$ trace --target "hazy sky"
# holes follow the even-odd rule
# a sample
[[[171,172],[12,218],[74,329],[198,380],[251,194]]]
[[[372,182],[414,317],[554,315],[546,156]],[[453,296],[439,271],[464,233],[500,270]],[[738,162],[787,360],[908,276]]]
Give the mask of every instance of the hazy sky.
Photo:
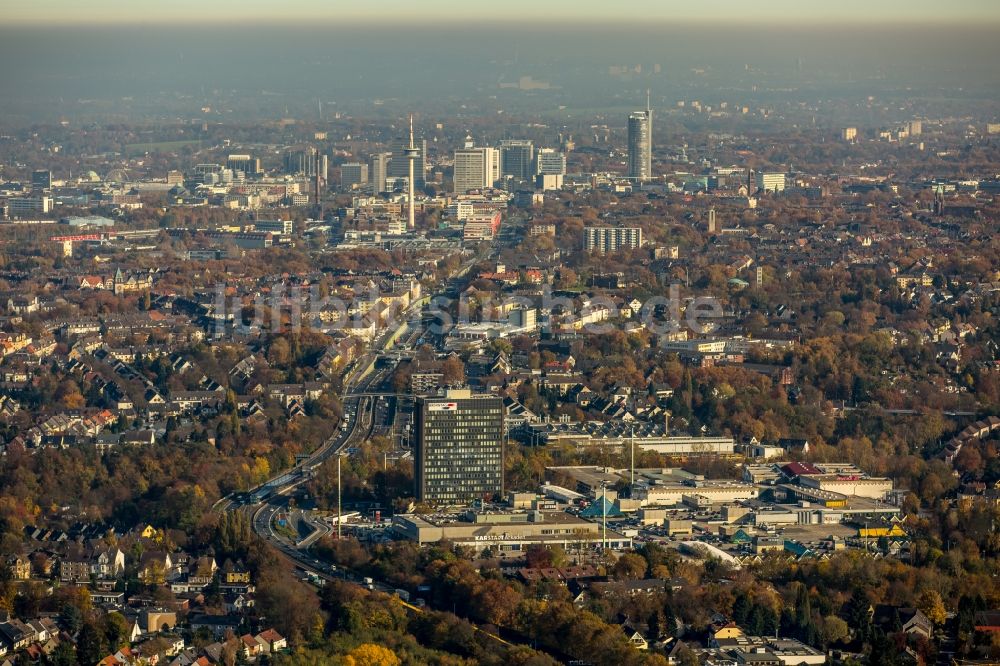
[[[115,23],[261,21],[275,20],[286,21],[377,22],[389,20],[436,22],[496,19],[513,21],[542,20],[557,22],[603,21],[611,19],[634,20],[773,23],[778,22],[827,22],[867,24],[893,22],[1000,23],[1000,0],[760,0],[714,0],[708,4],[688,0],[629,0],[618,3],[589,0],[510,0],[501,3],[478,0],[283,0],[172,0],[166,3],[141,0],[0,0],[0,23]]]

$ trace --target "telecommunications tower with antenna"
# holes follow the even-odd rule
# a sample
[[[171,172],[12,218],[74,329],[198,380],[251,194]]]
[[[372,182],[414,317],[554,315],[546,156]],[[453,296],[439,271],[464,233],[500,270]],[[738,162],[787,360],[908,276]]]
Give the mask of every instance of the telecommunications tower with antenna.
[[[413,116],[411,112],[409,116],[409,144],[403,151],[408,163],[409,168],[408,181],[408,215],[407,230],[411,232],[415,230],[415,196],[414,191],[415,171],[414,164],[419,155],[420,151],[415,145],[413,127]]]

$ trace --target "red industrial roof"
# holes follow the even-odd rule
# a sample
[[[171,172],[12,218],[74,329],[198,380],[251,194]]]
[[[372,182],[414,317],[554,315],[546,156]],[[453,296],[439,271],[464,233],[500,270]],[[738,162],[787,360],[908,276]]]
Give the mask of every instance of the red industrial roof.
[[[790,476],[813,475],[822,474],[821,470],[811,463],[805,462],[791,462],[781,468],[786,474]]]

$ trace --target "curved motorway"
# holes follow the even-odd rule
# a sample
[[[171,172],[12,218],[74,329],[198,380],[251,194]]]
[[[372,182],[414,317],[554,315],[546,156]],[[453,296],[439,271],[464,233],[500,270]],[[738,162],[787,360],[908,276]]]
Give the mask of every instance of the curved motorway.
[[[275,515],[284,509],[279,499],[286,497],[307,480],[314,468],[335,455],[342,455],[352,442],[370,435],[375,425],[375,404],[372,389],[384,381],[389,369],[372,371],[378,355],[391,346],[395,331],[385,331],[355,364],[353,369],[344,378],[345,395],[343,400],[344,421],[349,427],[340,429],[330,437],[307,458],[299,462],[292,468],[270,479],[248,493],[244,501],[239,501],[231,495],[220,499],[213,508],[219,512],[238,511],[248,514],[253,532],[274,546],[279,555],[291,565],[323,581],[339,579],[360,584],[357,575],[350,571],[322,562],[274,530]],[[476,631],[506,647],[515,645],[492,633],[483,630],[470,622]],[[461,268],[449,281],[453,288],[472,267],[472,261]],[[395,590],[384,582],[374,581],[371,586],[375,590],[391,594]],[[424,612],[422,608],[399,599],[400,603],[412,613]],[[419,312],[419,307],[412,307],[403,312],[403,318],[412,322],[411,316]],[[416,338],[415,334],[409,334],[408,339]]]

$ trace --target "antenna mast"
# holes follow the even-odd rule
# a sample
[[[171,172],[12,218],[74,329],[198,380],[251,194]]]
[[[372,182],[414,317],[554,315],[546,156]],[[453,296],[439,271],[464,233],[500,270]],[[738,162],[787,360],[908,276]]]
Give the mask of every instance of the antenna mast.
[[[409,164],[408,193],[408,215],[407,230],[411,231],[415,230],[415,204],[414,200],[415,196],[415,161],[419,151],[415,145],[413,127],[413,113],[409,114],[409,143],[404,152]]]

